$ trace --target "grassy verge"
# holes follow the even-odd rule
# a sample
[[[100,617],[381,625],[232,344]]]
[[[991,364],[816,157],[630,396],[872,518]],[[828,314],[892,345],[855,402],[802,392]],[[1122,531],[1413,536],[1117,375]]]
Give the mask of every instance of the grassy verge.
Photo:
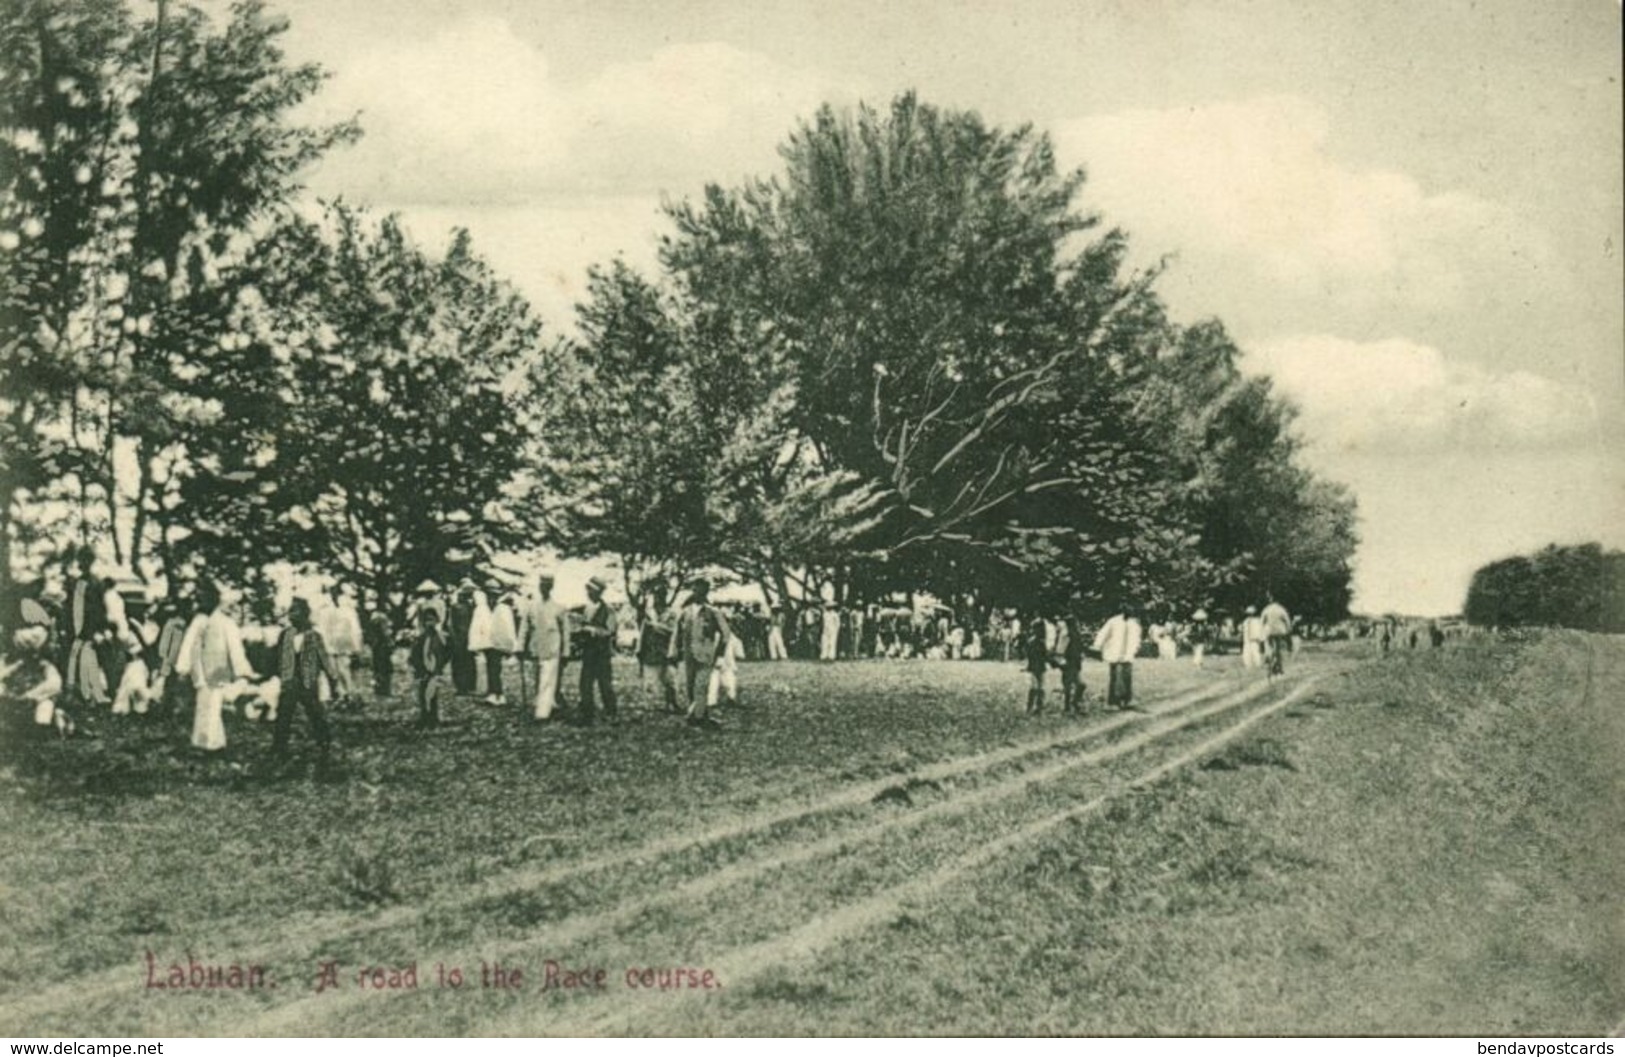
[[[692,1007],[673,1031],[1156,1034],[1160,1033],[1601,1034],[1625,1014],[1625,942],[1618,891],[1625,804],[1619,769],[1625,737],[1618,704],[1625,696],[1625,643],[1554,636],[1523,647],[1474,646],[1367,665],[1199,767],[1115,804],[1105,815],[1034,847],[934,905],[917,907],[808,967],[777,972],[718,1002]]]
[[[1223,714],[1106,765],[1027,779],[1083,748],[1060,746],[935,782],[910,781],[922,766],[1051,737],[1076,721],[1019,715],[1023,684],[1013,665],[946,663],[747,666],[747,703],[720,737],[686,729],[628,692],[622,721],[608,730],[526,726],[517,711],[462,705],[444,730],[422,735],[398,701],[340,720],[346,762],[334,782],[273,775],[259,767],[268,731],[234,727],[234,760],[190,760],[181,731],[132,722],[77,745],[8,744],[0,761],[0,831],[7,835],[0,941],[20,954],[0,970],[0,988],[40,998],[23,1020],[0,998],[0,1022],[21,1030],[194,1031],[268,1030],[408,1034],[546,1031],[591,1008],[626,1014],[602,1030],[724,1033],[1599,1033],[1625,1015],[1625,938],[1617,897],[1625,791],[1616,775],[1625,753],[1625,643],[1557,635],[1524,644],[1468,643],[1358,664],[1194,766],[1148,788],[1122,792],[1123,780],[1226,722]],[[498,953],[536,978],[544,956],[609,965],[705,965],[757,947],[788,955],[717,993],[671,1004],[606,994],[595,1008],[560,994],[419,991],[390,998],[307,994],[318,957],[365,965]],[[1107,793],[1107,810],[1061,827],[806,958],[781,939],[937,872],[983,841]],[[240,995],[142,995],[137,964],[145,948],[228,959],[263,945],[286,952],[276,966],[290,990]],[[902,793],[629,860],[624,866],[544,880],[553,869],[893,778]],[[1239,671],[1146,663],[1136,680],[1147,699],[1248,685]],[[980,791],[1014,782],[1017,794],[976,801]],[[483,882],[517,878],[526,883],[479,896]],[[1335,671],[1337,657],[1300,659],[1300,666]]]

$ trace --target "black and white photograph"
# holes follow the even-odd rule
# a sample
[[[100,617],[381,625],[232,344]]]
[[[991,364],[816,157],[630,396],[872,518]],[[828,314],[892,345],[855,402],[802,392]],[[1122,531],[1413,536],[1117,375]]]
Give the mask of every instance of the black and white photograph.
[[[1625,116],[1619,0],[0,0],[0,1033],[19,1039],[652,1037],[1568,1038],[1591,1054],[1625,1031]]]

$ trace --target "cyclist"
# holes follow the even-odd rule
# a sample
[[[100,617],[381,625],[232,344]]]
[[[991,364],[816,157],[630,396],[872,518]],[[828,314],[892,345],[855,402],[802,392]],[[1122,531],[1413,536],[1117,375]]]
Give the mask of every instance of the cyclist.
[[[1284,607],[1270,595],[1268,603],[1259,615],[1265,638],[1265,650],[1269,674],[1278,675],[1284,672],[1283,661],[1285,652],[1290,648],[1290,639],[1292,628],[1292,619]]]

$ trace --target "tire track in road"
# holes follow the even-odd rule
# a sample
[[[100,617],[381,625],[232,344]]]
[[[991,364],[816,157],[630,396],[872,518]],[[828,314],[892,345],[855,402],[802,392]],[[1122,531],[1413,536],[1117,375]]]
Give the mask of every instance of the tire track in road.
[[[1130,755],[1188,727],[1254,701],[1278,686],[1260,681],[1214,701],[1181,711],[1171,707],[1162,712],[1162,719],[1130,737],[1033,768],[921,808],[838,831],[811,842],[718,867],[668,890],[623,903],[599,913],[565,920],[536,935],[493,945],[476,946],[443,956],[450,963],[488,959],[509,965],[535,955],[540,942],[555,951],[627,925],[653,908],[703,902],[725,886],[737,885],[792,867],[881,842],[906,829],[988,807],[1026,793],[1033,785],[1056,780],[1070,772]],[[282,1007],[249,1024],[249,1029],[268,1035],[310,1026],[290,1007]],[[358,1006],[358,995],[346,995],[338,1002],[306,1007],[329,1024],[344,1025],[327,1019]],[[409,996],[392,995],[397,1005]]]
[[[1070,727],[1010,745],[931,763],[917,769],[864,780],[811,799],[793,796],[767,809],[704,829],[673,834],[639,845],[537,868],[514,868],[440,898],[389,907],[358,920],[334,921],[332,913],[281,931],[271,943],[255,948],[245,943],[233,948],[233,962],[274,965],[307,958],[317,947],[415,924],[432,914],[454,914],[471,906],[586,875],[631,866],[751,835],[806,818],[866,805],[884,789],[909,780],[940,781],[982,772],[1027,757],[1066,748],[1143,720],[1169,714],[1232,690],[1232,683],[1223,682],[1194,689],[1157,703],[1145,712],[1123,712],[1080,727]],[[55,1009],[78,1008],[127,995],[143,970],[123,965],[50,985],[35,992],[0,998],[0,1025],[20,1024]],[[208,947],[224,950],[221,933],[208,935]],[[194,935],[202,934],[208,926],[199,924],[187,930]]]
[[[1050,832],[1067,821],[1091,815],[1127,791],[1149,785],[1228,744],[1261,721],[1299,701],[1325,677],[1312,676],[1278,700],[1252,712],[1239,721],[1089,801],[1040,817],[910,882],[845,905],[775,937],[734,949],[709,965],[730,989],[771,969],[812,959],[845,939],[896,918],[909,905],[936,895],[945,887],[993,863],[1002,856]],[[701,994],[680,991],[645,995],[646,1003],[634,1011],[614,1002],[615,992],[592,1003],[597,1007],[573,1017],[555,1010],[527,1008],[499,1022],[490,1033],[498,1035],[531,1035],[543,1030],[552,1035],[660,1034],[667,1018],[680,1011],[685,1002],[701,1000]]]
[[[426,956],[428,960],[467,965],[479,959],[510,964],[535,951],[539,942],[558,950],[629,923],[650,909],[706,899],[724,887],[747,882],[787,868],[834,855],[861,845],[872,845],[901,831],[941,819],[974,811],[1024,794],[1030,786],[1059,778],[1068,773],[1132,754],[1179,731],[1268,694],[1278,683],[1256,682],[1209,703],[1183,709],[1167,707],[1144,730],[1091,751],[1068,756],[908,812],[838,830],[816,840],[727,864],[692,878],[674,887],[620,903],[602,912],[569,918],[546,927],[545,934]],[[381,996],[350,992],[342,995],[312,996],[269,1011],[245,1025],[243,1030],[256,1034],[275,1034],[296,1029],[306,1030],[319,1020],[327,1022],[364,1002],[373,1009],[382,1001],[395,1005],[410,1000],[410,993]]]

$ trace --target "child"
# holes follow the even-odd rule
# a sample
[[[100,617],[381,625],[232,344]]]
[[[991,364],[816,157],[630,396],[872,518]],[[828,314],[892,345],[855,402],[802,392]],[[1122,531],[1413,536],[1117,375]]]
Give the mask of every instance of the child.
[[[1023,627],[1022,652],[1024,669],[1029,675],[1029,691],[1025,710],[1028,715],[1040,715],[1044,706],[1045,678],[1050,662],[1047,625],[1044,620],[1035,615]]]
[[[1063,692],[1063,715],[1083,715],[1084,685],[1080,675],[1086,646],[1083,635],[1075,617],[1067,617],[1063,623],[1056,649],[1057,660]]]
[[[14,636],[14,662],[0,665],[0,675],[6,697],[27,702],[33,706],[33,721],[38,727],[55,728],[61,736],[73,734],[74,724],[70,716],[56,705],[62,690],[62,679],[45,655],[49,634],[45,627],[36,625],[19,628]]]
[[[449,660],[446,642],[440,628],[440,614],[437,606],[427,605],[418,610],[419,631],[410,649],[410,666],[415,682],[415,694],[418,707],[417,725],[424,728],[438,726],[440,719],[440,697],[445,689],[443,674]]]
[[[154,631],[147,622],[147,600],[144,586],[137,581],[124,583],[120,620],[109,629],[115,643],[121,648],[122,662],[112,705],[113,715],[145,715],[153,698],[152,673],[156,653]]]
[[[167,604],[162,607],[164,619],[157,643],[158,672],[153,687],[153,694],[159,702],[161,715],[174,716],[183,704],[184,681],[177,673],[180,650],[190,618],[189,603],[183,598]]]
[[[738,634],[730,632],[726,644],[719,655],[709,679],[707,694],[707,708],[723,704],[735,707],[738,703],[738,662],[743,656],[743,644]]]

